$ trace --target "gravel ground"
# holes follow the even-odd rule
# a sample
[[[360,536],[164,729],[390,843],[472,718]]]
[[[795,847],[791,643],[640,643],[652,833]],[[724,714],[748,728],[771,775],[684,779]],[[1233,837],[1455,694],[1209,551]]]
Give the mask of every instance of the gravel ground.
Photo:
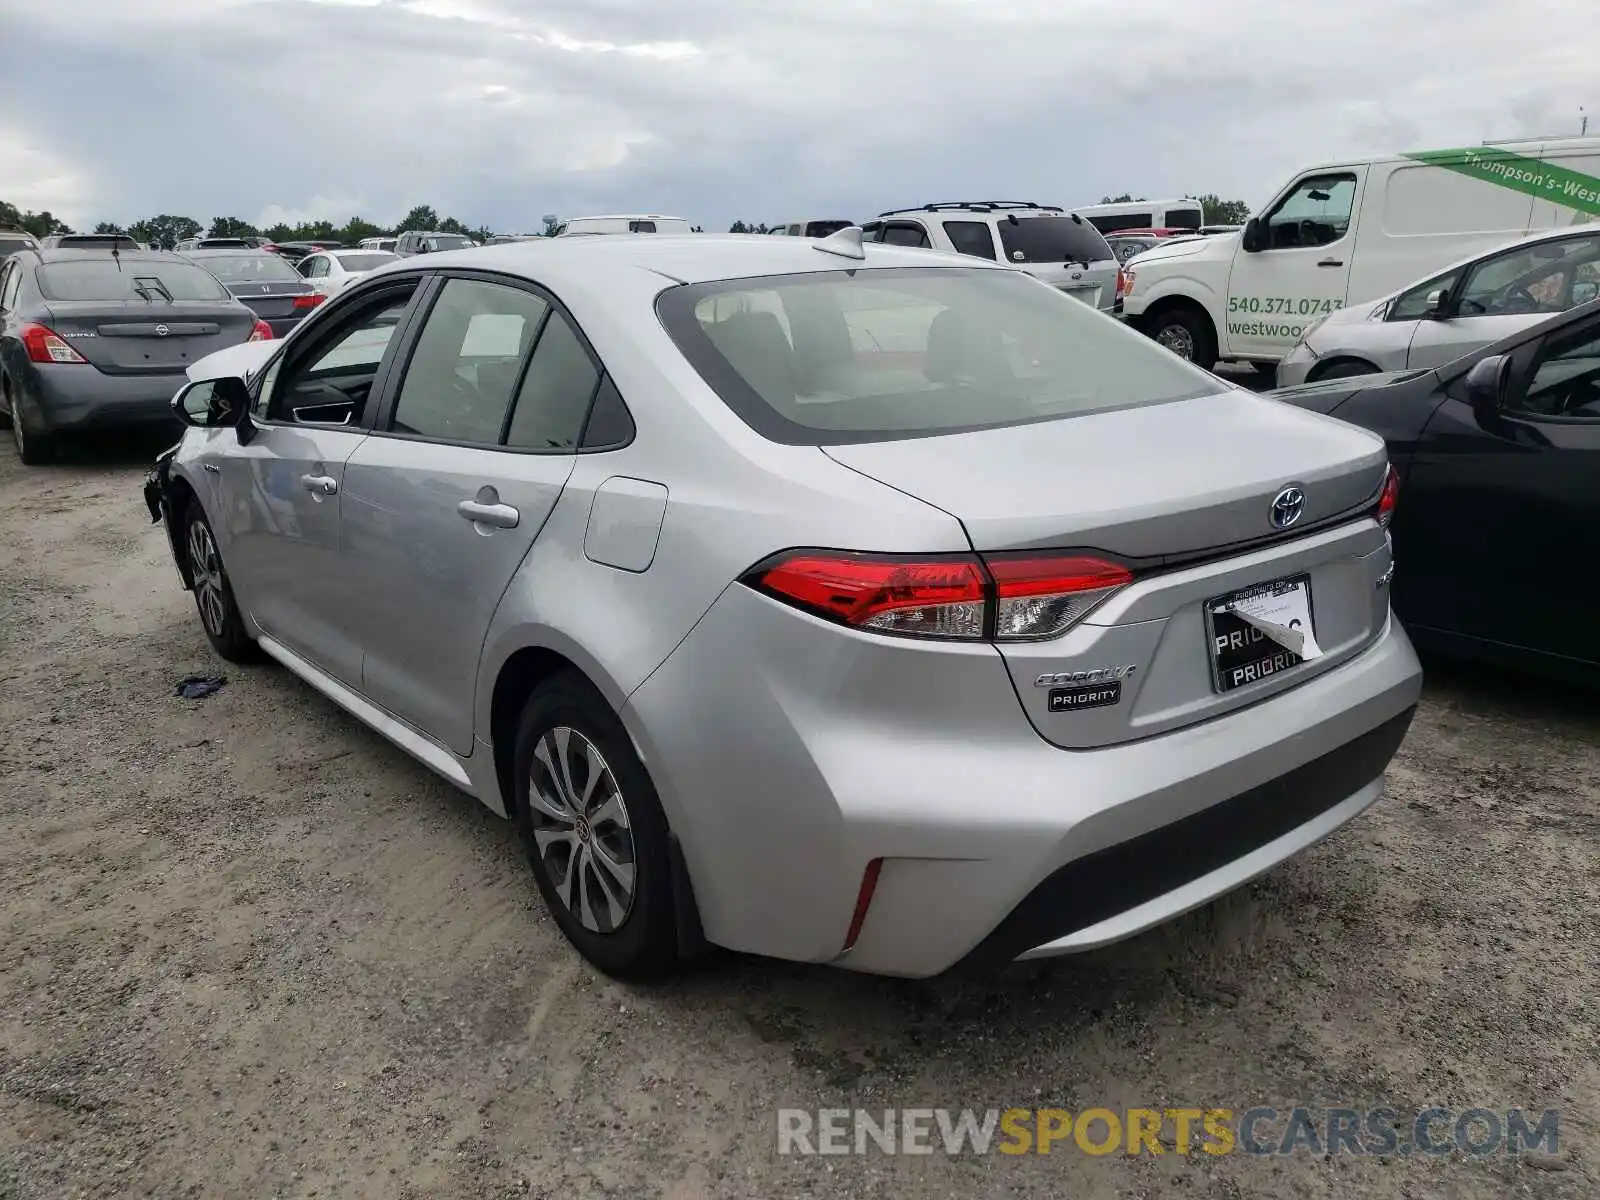
[[[1221,904],[1124,945],[979,981],[907,983],[727,956],[671,986],[622,987],[582,967],[543,911],[509,828],[276,668],[230,669],[227,688],[203,702],[173,697],[176,679],[219,667],[140,502],[144,449],[29,471],[0,451],[0,1137],[0,1196],[555,1196],[1464,1197],[1600,1195],[1600,960],[1600,698],[1501,675],[1431,664],[1426,698],[1379,807],[1328,841]],[[1559,1152],[1526,1159],[1082,1155],[779,1157],[775,1110],[790,1107],[1377,1106],[1413,1111],[1431,1105],[1562,1110]]]

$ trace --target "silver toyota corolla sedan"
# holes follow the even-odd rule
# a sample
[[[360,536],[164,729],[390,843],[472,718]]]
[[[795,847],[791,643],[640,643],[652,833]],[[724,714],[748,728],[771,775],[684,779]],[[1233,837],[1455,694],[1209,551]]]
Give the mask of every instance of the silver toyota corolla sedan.
[[[1207,902],[1317,841],[1373,803],[1420,694],[1419,664],[1388,606],[1395,480],[1376,436],[1225,384],[1008,264],[862,242],[853,227],[824,240],[705,236],[576,238],[421,256],[376,271],[322,307],[285,341],[213,355],[174,404],[191,427],[152,472],[147,491],[214,648],[229,660],[262,651],[447,779],[520,824],[538,887],[569,940],[598,967],[625,977],[660,973],[706,945],[909,977],[1071,952],[1115,941]]]
[[[1381,299],[1343,308],[1307,326],[1299,341],[1277,368],[1278,387],[1378,372],[1435,368],[1600,296],[1600,225],[1548,231],[1457,262],[1417,283]]]

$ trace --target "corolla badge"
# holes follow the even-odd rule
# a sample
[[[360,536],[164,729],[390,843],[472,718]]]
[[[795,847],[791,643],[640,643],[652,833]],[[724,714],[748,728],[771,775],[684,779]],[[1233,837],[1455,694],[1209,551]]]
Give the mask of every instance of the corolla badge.
[[[1137,670],[1135,663],[1091,669],[1040,674],[1036,679],[1034,686],[1043,688],[1069,686],[1084,684],[1103,683],[1125,679]]]
[[[1279,529],[1286,529],[1296,524],[1303,514],[1305,503],[1304,491],[1297,485],[1289,485],[1282,489],[1273,499],[1270,510],[1270,518],[1272,526]]]

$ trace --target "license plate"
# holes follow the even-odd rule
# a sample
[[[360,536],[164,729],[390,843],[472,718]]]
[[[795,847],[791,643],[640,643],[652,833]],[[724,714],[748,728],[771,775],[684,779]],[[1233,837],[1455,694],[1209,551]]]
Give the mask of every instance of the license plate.
[[[1224,693],[1282,674],[1303,664],[1306,660],[1233,611],[1239,603],[1269,596],[1286,608],[1304,610],[1306,622],[1311,620],[1311,591],[1309,575],[1298,575],[1272,581],[1207,601],[1205,611],[1213,680],[1216,692]]]

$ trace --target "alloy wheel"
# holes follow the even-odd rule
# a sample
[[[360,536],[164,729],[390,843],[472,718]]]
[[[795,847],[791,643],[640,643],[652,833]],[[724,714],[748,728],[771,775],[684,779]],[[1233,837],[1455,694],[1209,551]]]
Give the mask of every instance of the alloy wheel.
[[[1190,330],[1181,325],[1174,324],[1165,326],[1159,330],[1155,338],[1156,342],[1186,360],[1193,361],[1195,354],[1194,338]]]
[[[188,539],[189,560],[198,608],[206,630],[215,637],[223,637],[226,615],[222,567],[210,529],[204,521],[196,519],[190,523]]]
[[[636,889],[635,848],[627,806],[612,771],[594,743],[572,727],[557,726],[546,731],[535,745],[528,798],[534,845],[556,895],[585,929],[602,934],[615,932],[623,924],[634,904]]]

